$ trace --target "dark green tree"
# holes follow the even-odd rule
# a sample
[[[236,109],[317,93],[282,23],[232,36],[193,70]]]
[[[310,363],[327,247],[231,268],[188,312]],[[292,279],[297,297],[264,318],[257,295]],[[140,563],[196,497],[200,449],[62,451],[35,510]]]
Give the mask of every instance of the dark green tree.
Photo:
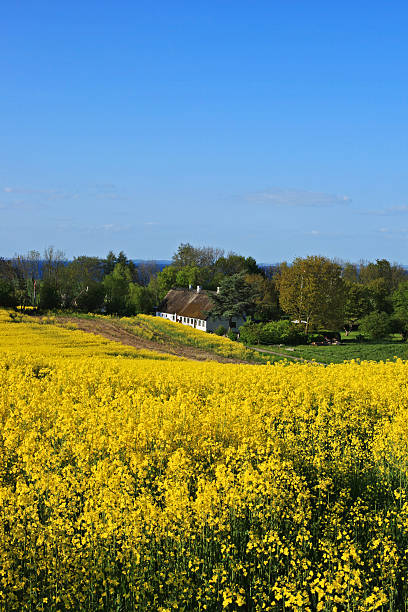
[[[15,294],[15,289],[14,285],[12,281],[0,278],[0,306],[5,307],[15,307],[17,304],[17,298]]]
[[[368,314],[373,310],[373,306],[371,296],[371,292],[367,286],[353,282],[345,281],[344,326],[346,335],[348,335],[361,318]]]
[[[359,323],[359,331],[365,335],[368,338],[372,340],[377,340],[386,338],[391,331],[391,319],[389,314],[385,312],[371,312],[371,313],[362,318]]]
[[[105,300],[106,310],[108,314],[112,314],[123,315],[127,314],[127,309],[129,293],[129,285],[132,280],[130,270],[123,264],[117,263],[112,273],[108,274],[103,280],[103,284],[105,291]]]
[[[105,288],[103,282],[90,281],[89,284],[84,287],[75,298],[73,306],[82,312],[96,312],[102,309],[104,303],[105,293]]]
[[[400,284],[398,288],[392,295],[392,302],[394,309],[394,323],[396,331],[402,334],[404,341],[408,340],[408,281],[405,281]]]
[[[219,293],[214,294],[210,294],[213,305],[210,311],[211,316],[219,318],[224,318],[228,320],[229,324],[229,328],[231,328],[232,319],[236,317],[244,317],[253,315],[256,307],[256,301],[259,295],[257,289],[246,280],[245,276],[245,272],[241,272],[225,278],[220,285]]]
[[[47,279],[42,281],[40,285],[39,296],[39,306],[41,310],[52,310],[57,309],[61,307],[61,297],[58,291],[56,284],[51,279]]]

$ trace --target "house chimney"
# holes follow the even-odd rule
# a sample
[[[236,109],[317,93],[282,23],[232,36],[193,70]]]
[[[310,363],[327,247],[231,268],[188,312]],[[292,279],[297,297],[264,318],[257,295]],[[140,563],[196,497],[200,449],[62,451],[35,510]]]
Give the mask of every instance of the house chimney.
[[[218,285],[217,288],[216,293],[219,294],[220,292],[220,288]]]
[[[199,285],[197,285],[197,293],[200,293],[201,291],[201,286]]]

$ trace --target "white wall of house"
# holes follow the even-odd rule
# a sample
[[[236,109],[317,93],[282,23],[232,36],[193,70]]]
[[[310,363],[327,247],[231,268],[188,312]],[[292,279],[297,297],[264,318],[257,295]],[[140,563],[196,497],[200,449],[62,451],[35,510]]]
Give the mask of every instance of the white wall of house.
[[[176,315],[170,314],[171,313],[156,312],[156,316],[163,317],[161,318],[166,318],[172,321],[175,321],[176,319]]]
[[[185,325],[204,331],[206,331],[206,321],[204,320],[190,317],[186,317],[175,314],[166,313],[160,312],[156,312],[156,316],[162,317],[175,322],[179,322]]]
[[[176,314],[165,313],[161,312],[156,312],[156,316],[162,317],[175,322],[177,321],[183,324],[203,331],[214,332],[221,326],[222,326],[228,329],[228,320],[220,318],[211,318],[205,320],[189,317],[180,316]],[[240,326],[244,324],[245,320],[242,318],[234,318],[235,325],[234,329],[238,330]]]

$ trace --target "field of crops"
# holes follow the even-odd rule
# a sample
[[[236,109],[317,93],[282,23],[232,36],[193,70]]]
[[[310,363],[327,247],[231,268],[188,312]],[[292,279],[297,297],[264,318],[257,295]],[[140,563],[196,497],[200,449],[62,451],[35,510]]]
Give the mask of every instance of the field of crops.
[[[159,352],[141,350],[115,342],[75,329],[75,324],[70,324],[65,326],[55,325],[55,317],[50,316],[38,317],[33,318],[25,315],[16,315],[15,319],[10,318],[10,311],[0,309],[0,355],[6,353],[10,356],[19,355],[43,356],[50,357],[92,358],[96,357],[107,358],[120,356],[126,358],[134,359],[147,357],[151,359],[178,359]]]
[[[395,358],[408,359],[408,343],[395,341],[393,342],[351,342],[338,345],[316,346],[311,345],[297,346],[288,351],[283,347],[273,345],[269,347],[264,347],[284,354],[287,353],[288,357],[293,356],[302,358],[308,360],[315,360],[322,363],[342,363],[346,360],[357,359],[373,361],[381,361],[392,360]]]
[[[131,359],[114,351],[115,343],[103,343],[93,350],[79,331],[29,323],[11,323],[5,314],[0,320],[0,610],[159,610],[200,610],[395,611],[407,610],[408,603],[408,434],[408,365],[404,363],[350,363],[325,367],[311,364],[238,365],[144,358]],[[65,338],[55,349],[54,338]]]
[[[189,346],[194,346],[201,349],[208,350],[219,356],[231,358],[246,361],[255,361],[264,363],[275,359],[272,357],[268,358],[252,350],[247,348],[242,344],[225,337],[221,337],[214,334],[207,333],[182,324],[173,322],[163,318],[141,314],[134,317],[124,317],[120,319],[120,323],[136,334],[149,339],[155,339],[159,344],[171,342]]]

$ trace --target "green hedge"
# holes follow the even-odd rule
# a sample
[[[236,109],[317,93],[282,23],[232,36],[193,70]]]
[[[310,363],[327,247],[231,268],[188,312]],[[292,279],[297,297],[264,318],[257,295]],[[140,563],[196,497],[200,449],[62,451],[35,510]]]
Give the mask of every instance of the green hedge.
[[[249,345],[258,344],[305,344],[307,341],[307,336],[302,329],[287,320],[281,320],[267,323],[260,323],[246,322],[240,329],[240,340],[244,343]]]

